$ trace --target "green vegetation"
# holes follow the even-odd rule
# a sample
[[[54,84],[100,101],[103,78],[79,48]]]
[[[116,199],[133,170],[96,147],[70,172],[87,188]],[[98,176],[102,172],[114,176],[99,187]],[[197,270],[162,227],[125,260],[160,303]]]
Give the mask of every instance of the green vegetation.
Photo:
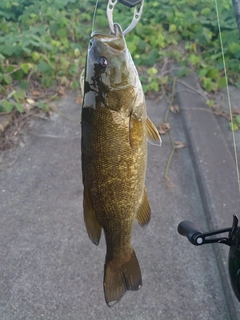
[[[234,131],[239,130],[240,128],[240,115],[238,115],[234,117],[232,122],[231,120],[229,123],[229,125],[231,130]]]
[[[44,87],[60,86],[69,86],[74,89],[79,87],[79,75],[84,63],[89,37],[91,31],[95,0],[5,0],[0,2],[0,112],[9,112],[16,108],[20,113],[24,111],[22,104],[26,99],[32,83],[37,83]],[[226,85],[224,76],[222,58],[217,19],[214,1],[204,0],[167,0],[155,1],[145,0],[144,12],[140,22],[134,31],[127,35],[127,43],[137,66],[147,67],[147,72],[141,77],[145,91],[159,90],[159,86],[168,82],[168,77],[159,73],[159,67],[167,58],[177,62],[181,67],[177,75],[182,76],[188,74],[193,67],[198,74],[203,87],[208,91],[215,91]],[[224,50],[228,75],[230,83],[240,87],[240,66],[239,62],[240,54],[240,44],[238,38],[238,33],[231,1],[227,0],[222,0],[218,3]],[[124,29],[130,23],[132,16],[132,11],[118,3],[114,12],[114,20],[121,24]],[[99,7],[97,11],[95,28],[103,28],[107,26],[106,11],[107,0],[99,0]],[[43,103],[38,103],[39,108],[47,109],[47,105]]]

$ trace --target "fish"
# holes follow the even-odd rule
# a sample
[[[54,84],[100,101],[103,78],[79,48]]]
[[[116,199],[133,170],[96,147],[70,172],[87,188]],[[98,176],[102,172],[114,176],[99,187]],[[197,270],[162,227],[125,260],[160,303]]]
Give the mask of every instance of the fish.
[[[141,270],[133,247],[131,243],[131,236],[135,218],[142,227],[150,221],[151,211],[145,187],[145,182],[147,159],[147,140],[161,146],[161,139],[157,129],[147,116],[145,99],[139,76],[128,48],[120,25],[114,23],[115,34],[105,34],[95,30],[91,35],[86,61],[83,88],[84,93],[81,118],[82,179],[84,188],[83,195],[83,208],[85,225],[89,237],[95,245],[99,245],[102,229],[104,233],[106,244],[106,252],[103,285],[106,303],[110,307],[121,299],[127,290],[135,291],[141,288],[142,284]]]

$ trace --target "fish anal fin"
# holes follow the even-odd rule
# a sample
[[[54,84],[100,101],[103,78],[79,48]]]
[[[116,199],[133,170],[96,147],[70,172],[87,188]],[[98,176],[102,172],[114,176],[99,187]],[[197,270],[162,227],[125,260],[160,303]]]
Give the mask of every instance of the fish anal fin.
[[[100,225],[98,221],[97,222],[96,214],[92,206],[88,190],[85,187],[84,189],[84,196],[83,203],[84,215],[84,219],[86,227],[89,237],[95,245],[98,245],[100,240],[102,227]]]
[[[141,226],[143,226],[149,223],[151,216],[151,210],[148,199],[146,192],[146,188],[144,188],[144,190],[140,205],[137,212],[136,218],[138,222]]]
[[[162,142],[160,135],[157,129],[150,119],[147,116],[146,122],[147,132],[148,142],[152,143],[150,144],[161,146]]]
[[[127,290],[135,291],[140,289],[142,285],[141,270],[134,250],[132,248],[132,252],[128,255],[122,256],[125,258],[116,258],[110,261],[106,260],[104,271],[104,289],[105,299],[108,306],[111,307],[121,299]]]

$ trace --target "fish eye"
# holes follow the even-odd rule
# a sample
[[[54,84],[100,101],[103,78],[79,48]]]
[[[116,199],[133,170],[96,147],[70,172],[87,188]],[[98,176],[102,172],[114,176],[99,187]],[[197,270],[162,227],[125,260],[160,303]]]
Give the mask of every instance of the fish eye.
[[[108,62],[106,58],[102,56],[103,57],[99,57],[98,60],[98,64],[103,67],[106,67],[108,64]]]

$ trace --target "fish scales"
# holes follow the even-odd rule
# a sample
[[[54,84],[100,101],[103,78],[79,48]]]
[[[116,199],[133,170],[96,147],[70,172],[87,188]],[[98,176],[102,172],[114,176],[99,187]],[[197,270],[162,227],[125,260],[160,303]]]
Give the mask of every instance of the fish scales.
[[[107,248],[104,272],[104,289],[106,302],[110,306],[121,299],[127,290],[138,290],[142,284],[140,268],[133,248],[131,244],[131,235],[135,217],[142,226],[150,221],[150,208],[146,194],[144,183],[146,172],[147,150],[147,134],[155,133],[153,140],[160,139],[156,129],[147,118],[144,96],[138,74],[127,47],[120,27],[115,23],[116,35],[104,35],[97,32],[93,33],[90,43],[86,65],[84,89],[84,98],[82,112],[82,166],[84,190],[84,200],[83,204],[85,224],[90,238],[95,244],[99,243],[102,228],[104,232]]]

